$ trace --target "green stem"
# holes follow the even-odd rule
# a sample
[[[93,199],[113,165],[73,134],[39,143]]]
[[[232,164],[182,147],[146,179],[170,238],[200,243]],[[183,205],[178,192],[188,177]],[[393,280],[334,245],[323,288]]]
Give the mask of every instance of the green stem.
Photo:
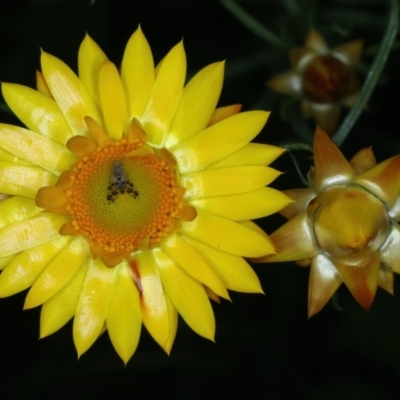
[[[390,3],[389,17],[387,29],[383,39],[381,43],[380,48],[369,71],[363,86],[356,102],[338,130],[333,136],[332,138],[338,146],[341,146],[366,105],[374,89],[389,55],[397,33],[398,27],[399,9],[397,0],[388,0]]]

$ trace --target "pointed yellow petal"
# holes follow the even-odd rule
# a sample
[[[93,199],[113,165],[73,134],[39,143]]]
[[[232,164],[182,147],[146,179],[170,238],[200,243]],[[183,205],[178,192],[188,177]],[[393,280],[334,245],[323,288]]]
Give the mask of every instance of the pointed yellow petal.
[[[207,295],[202,285],[196,280],[191,277],[182,269],[165,253],[157,248],[154,252],[162,281],[164,287],[174,305],[185,321],[196,333],[208,339],[213,340],[215,331],[215,322],[213,312]]]
[[[30,219],[17,222],[6,227],[0,230],[0,254],[3,256],[14,254],[41,244],[56,238],[59,237],[59,229],[68,220],[64,217],[53,214],[45,213],[40,214],[40,215]]]
[[[99,259],[95,260],[90,260],[89,268],[86,275],[77,305],[73,326],[73,337],[77,352],[79,357],[88,350],[98,337],[103,328],[109,308],[118,280],[118,275],[120,266],[113,268],[107,268]]]
[[[392,222],[389,235],[381,249],[381,262],[385,268],[389,269],[397,273],[400,273],[400,228],[399,224]]]
[[[310,63],[312,59],[316,57],[317,55],[315,51],[311,49],[303,47],[297,47],[290,49],[289,54],[290,63],[292,68],[297,74],[301,75],[306,67]]]
[[[78,65],[79,77],[91,97],[99,107],[100,103],[98,88],[99,71],[102,64],[107,58],[102,50],[87,33],[80,46],[78,54]]]
[[[305,47],[309,48],[320,54],[322,54],[326,53],[329,49],[324,39],[321,34],[314,30],[311,30],[307,36],[305,42]]]
[[[56,176],[46,171],[39,167],[23,166],[5,162],[0,162],[0,193],[14,195],[18,195],[31,198],[35,198],[37,192],[41,187],[54,185],[56,181]]]
[[[302,212],[291,219],[280,228],[273,233],[270,237],[276,248],[277,254],[270,255],[253,260],[255,262],[277,262],[294,261],[312,258],[318,254],[318,245],[316,241],[313,229],[306,212]]]
[[[210,213],[224,218],[236,221],[261,218],[274,213],[280,210],[293,201],[283,193],[274,189],[265,187],[249,192],[240,194],[192,200],[190,203],[205,210]]]
[[[118,354],[124,362],[126,364],[132,356],[136,349],[140,336],[142,321],[139,293],[130,275],[128,264],[124,262],[120,270],[118,282],[113,298],[111,302],[106,321],[111,341]]]
[[[71,136],[72,133],[59,107],[55,101],[47,96],[30,88],[21,85],[6,83],[2,83],[2,92],[5,100],[10,108],[16,115],[29,129],[42,135],[54,141],[64,145]]]
[[[41,272],[45,268],[64,246],[66,246],[71,239],[67,237],[60,237],[56,239],[24,251],[15,257],[4,270],[0,276],[0,297],[6,297],[22,291],[31,286]]]
[[[293,202],[287,205],[284,209],[280,211],[280,214],[284,216],[285,218],[289,219],[302,212],[306,210],[309,203],[312,199],[316,197],[317,194],[315,190],[311,188],[306,188],[304,189],[295,189],[283,191],[283,193],[293,200]]]
[[[148,104],[140,120],[148,136],[150,143],[158,147],[163,145],[169,128],[177,110],[181,97],[183,89],[186,72],[186,58],[182,41],[167,54],[157,75]]]
[[[14,196],[4,200],[0,202],[0,229],[15,222],[31,218],[40,213],[41,209],[35,205],[35,201],[34,200],[18,196]]]
[[[107,60],[103,62],[100,68],[99,75],[99,96],[106,128],[108,135],[111,140],[117,140],[121,139],[123,132],[127,133],[129,125],[125,95],[121,80],[118,71],[114,64]]]
[[[221,196],[243,193],[249,192],[264,187],[276,179],[280,174],[280,172],[268,167],[262,166],[243,166],[241,167],[221,168],[219,169],[202,171],[181,176],[181,185],[186,188],[185,199],[193,199],[206,197]]]
[[[210,214],[198,208],[197,217],[191,222],[182,222],[182,226],[180,233],[196,239],[222,251],[240,256],[249,257],[258,257],[275,252],[269,241],[261,235],[235,222],[224,219]]]
[[[328,134],[332,136],[336,128],[338,123],[341,110],[341,103],[331,103],[327,104],[317,103],[310,103],[310,114],[315,120],[318,125]]]
[[[286,151],[285,149],[278,147],[270,145],[257,143],[248,143],[244,147],[225,158],[210,165],[208,169],[224,168],[229,167],[240,166],[263,165],[267,166],[276,159],[283,153]]]
[[[44,95],[53,100],[54,100],[54,98],[47,84],[43,75],[40,71],[37,70],[36,73],[36,87],[38,92]]]
[[[369,259],[363,266],[346,265],[337,261],[332,261],[349,290],[357,301],[364,309],[368,310],[373,302],[376,293],[378,282],[378,277],[380,265],[380,255],[378,251],[374,256]]]
[[[131,37],[127,44],[121,66],[121,78],[126,94],[129,120],[135,118],[140,119],[149,100],[152,90],[155,78],[154,69],[154,64],[151,50],[145,37],[142,32],[140,26]]]
[[[33,166],[35,165],[31,163],[30,162],[18,157],[11,153],[1,148],[0,149],[0,159],[2,162],[6,162],[20,165]]]
[[[168,355],[170,354],[176,335],[178,324],[178,313],[176,308],[169,297],[167,293],[164,293],[168,311],[169,322],[169,326],[170,326],[168,339],[164,347],[164,349]]]
[[[394,283],[394,275],[392,271],[384,270],[382,268],[379,270],[378,281],[378,286],[382,288],[388,292],[393,295],[394,293],[394,287],[393,289]]]
[[[184,239],[179,234],[175,234],[167,237],[162,243],[161,248],[184,270],[192,277],[207,286],[217,294],[225,299],[229,299],[229,296],[225,286],[218,276],[200,254]]]
[[[347,65],[349,69],[353,69],[357,67],[363,48],[363,40],[354,40],[343,44],[332,49],[332,54],[336,56]]]
[[[228,156],[248,144],[260,131],[266,123],[269,113],[262,111],[250,111],[238,114],[226,119],[183,141],[170,149],[176,158],[180,166],[181,173],[187,173],[204,169],[209,165],[218,161]],[[217,147],[215,143],[219,144]]]
[[[373,152],[372,147],[362,149],[355,154],[350,161],[350,164],[354,170],[357,176],[371,169],[376,166],[376,159]]]
[[[352,180],[355,174],[351,166],[338,148],[328,136],[321,128],[317,127],[315,132],[314,145],[315,169],[316,188],[318,192],[332,186],[346,183]]]
[[[16,256],[17,255],[9,255],[11,256],[1,257],[0,258],[0,270],[4,270],[9,264]]]
[[[24,309],[27,309],[35,307],[45,302],[65,286],[72,278],[88,257],[90,253],[88,244],[86,239],[76,235],[73,240],[61,251],[47,267],[36,280],[29,292],[25,300]]]
[[[76,157],[67,150],[61,145],[39,134],[26,129],[11,125],[4,124],[0,124],[0,146],[11,153],[36,165],[40,166],[48,171],[57,175],[68,168],[76,161]]]
[[[224,62],[220,62],[209,65],[196,74],[185,87],[182,96],[177,112],[170,129],[170,132],[167,138],[166,146],[170,147],[186,138],[194,135],[203,130],[207,125],[213,113],[220,95],[222,87],[224,67]]]
[[[130,261],[130,265],[134,280],[140,292],[141,307],[143,320],[144,325],[156,342],[166,351],[169,350],[165,347],[170,333],[170,326],[169,315],[163,287],[160,278],[158,268],[151,251],[145,251],[137,254],[134,260]]]
[[[74,135],[80,135],[87,136],[88,132],[84,119],[87,115],[91,117],[101,124],[101,120],[100,115],[96,106],[80,80],[70,68],[59,59],[42,51],[41,62],[43,73],[50,90],[61,110]]]
[[[302,86],[301,77],[293,71],[287,71],[276,76],[271,79],[267,84],[270,89],[281,94],[293,96],[300,95],[302,91]]]
[[[359,176],[355,179],[355,183],[361,185],[374,194],[387,205],[388,209],[392,208],[396,202],[400,189],[400,174],[398,173],[400,169],[400,155],[399,155],[381,162],[372,169]]]
[[[320,311],[330,299],[343,281],[342,280],[337,270],[330,260],[321,253],[312,259],[310,272],[308,294],[308,316],[309,318]]]
[[[220,121],[236,114],[240,112],[243,105],[239,104],[232,104],[234,105],[225,106],[216,108],[213,113],[209,121],[208,122],[207,126],[210,126],[215,124]]]
[[[221,279],[226,287],[228,289],[240,292],[257,293],[263,293],[261,286],[256,274],[247,262],[241,257],[226,253],[216,249],[196,240],[189,238],[185,238],[214,270]]]
[[[43,304],[41,309],[40,324],[40,338],[43,338],[55,332],[65,325],[75,314],[76,309],[82,287],[88,268],[89,263],[87,260],[78,270],[69,282],[58,292]]]

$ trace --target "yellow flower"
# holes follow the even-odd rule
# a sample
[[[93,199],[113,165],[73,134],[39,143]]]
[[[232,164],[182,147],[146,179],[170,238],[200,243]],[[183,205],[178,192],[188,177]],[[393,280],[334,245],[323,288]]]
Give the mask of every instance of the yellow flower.
[[[400,274],[400,227],[396,221],[400,221],[400,154],[377,165],[372,150],[368,148],[360,151],[348,162],[337,147],[321,129],[317,128],[315,135],[314,146],[315,169],[311,169],[309,177],[311,188],[291,190],[284,192],[295,201],[282,210],[281,214],[290,220],[270,236],[279,254],[258,258],[257,262],[280,262],[297,260],[300,265],[305,266],[311,265],[308,297],[308,312],[310,316],[320,311],[343,281],[361,306],[367,309],[371,306],[378,286],[393,294],[393,271]]]
[[[311,30],[305,41],[305,46],[291,49],[289,54],[292,70],[275,76],[268,84],[271,89],[282,94],[301,97],[301,110],[304,118],[312,117],[329,135],[333,134],[337,125],[342,105],[350,107],[354,104],[359,92],[359,83],[355,72],[362,50],[363,44],[361,40],[350,41],[332,49],[328,47],[324,39],[318,32]]]
[[[1,87],[9,107],[29,129],[0,124],[0,192],[12,196],[0,203],[0,265],[3,271],[0,277],[0,297],[8,296],[32,286],[27,295],[25,310],[42,304],[40,336],[44,337],[58,330],[73,316],[73,337],[79,355],[85,352],[106,328],[119,356],[127,362],[136,349],[142,322],[159,345],[169,354],[175,337],[178,311],[194,332],[213,340],[215,323],[209,299],[229,298],[227,289],[245,292],[262,292],[258,279],[243,257],[255,257],[275,252],[270,240],[251,220],[276,212],[290,202],[289,198],[276,190],[264,187],[280,174],[266,166],[283,152],[281,148],[250,142],[264,126],[269,113],[261,111],[240,112],[237,105],[215,109],[221,91],[224,64],[220,62],[205,67],[184,87],[186,60],[182,42],[175,46],[155,69],[151,50],[140,28],[129,39],[122,62],[121,75],[89,35],[83,40],[78,55],[79,77],[60,60],[46,53],[41,54],[42,73],[38,73],[38,91],[8,82]]]

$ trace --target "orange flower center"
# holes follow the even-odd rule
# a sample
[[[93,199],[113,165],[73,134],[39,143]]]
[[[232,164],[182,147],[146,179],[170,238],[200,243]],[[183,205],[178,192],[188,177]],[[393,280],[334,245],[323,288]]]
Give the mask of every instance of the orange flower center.
[[[117,142],[109,141],[82,157],[72,168],[61,175],[55,187],[42,188],[38,193],[37,204],[53,212],[70,215],[71,219],[60,229],[60,234],[69,235],[80,235],[87,238],[93,257],[101,257],[106,266],[113,267],[137,249],[144,250],[160,243],[163,237],[179,228],[177,218],[189,220],[195,218],[195,210],[183,202],[184,188],[178,187],[178,177],[172,155],[165,148],[156,153],[138,140],[123,139]],[[81,142],[89,139],[80,138]]]
[[[303,89],[306,96],[312,101],[320,103],[330,103],[339,101],[344,97],[354,91],[354,81],[347,66],[339,59],[330,55],[329,55],[315,57],[305,69],[303,75]]]
[[[352,264],[357,264],[368,258],[384,243],[389,231],[389,218],[385,205],[377,198],[359,186],[351,185],[345,187],[334,187],[317,196],[308,206],[308,212],[314,223],[315,234],[321,248],[333,258]]]

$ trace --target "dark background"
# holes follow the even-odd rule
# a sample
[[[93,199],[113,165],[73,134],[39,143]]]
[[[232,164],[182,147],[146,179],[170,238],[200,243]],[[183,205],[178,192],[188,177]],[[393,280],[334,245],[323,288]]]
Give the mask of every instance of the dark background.
[[[71,323],[52,336],[38,341],[40,309],[21,312],[26,292],[0,301],[0,399],[53,399],[62,396],[77,399],[96,399],[104,396],[141,398],[167,395],[172,398],[193,399],[234,397],[279,399],[283,397],[301,399],[399,399],[400,391],[400,281],[396,276],[394,297],[380,289],[369,312],[363,310],[343,286],[339,290],[335,305],[330,303],[318,314],[307,321],[307,291],[308,269],[288,263],[279,265],[256,265],[255,269],[261,280],[265,295],[231,293],[232,303],[213,304],[217,323],[215,344],[195,335],[181,319],[171,356],[166,356],[143,328],[139,348],[125,368],[105,333],[78,362],[73,344]],[[261,109],[273,111],[270,119],[257,140],[269,143],[299,142],[295,128],[301,122],[296,102],[267,90],[264,83],[273,76],[289,68],[287,50],[278,49],[258,38],[225,9],[218,0],[0,0],[0,81],[35,86],[35,69],[39,69],[40,48],[60,58],[76,70],[78,47],[87,31],[113,62],[119,63],[127,40],[140,23],[158,62],[183,36],[188,59],[188,76],[213,61],[227,59],[226,78],[220,105],[243,103],[244,110]],[[301,45],[310,27],[314,27],[324,35],[331,46],[353,39],[365,39],[365,51],[359,70],[360,79],[364,80],[385,31],[388,19],[386,2],[381,0],[285,0],[241,0],[240,4],[268,28],[278,34],[288,46]],[[397,40],[384,71],[365,111],[354,126],[342,149],[349,158],[360,148],[372,145],[379,160],[395,155],[400,149],[399,113],[400,109],[399,53]],[[290,158],[285,154],[273,166],[286,173],[271,186],[282,189],[302,186]],[[259,222],[270,233],[284,221],[276,215]],[[18,123],[0,98],[0,118],[2,122]],[[305,173],[310,162],[309,154],[297,153],[298,159]],[[315,125],[307,121],[310,143]]]

